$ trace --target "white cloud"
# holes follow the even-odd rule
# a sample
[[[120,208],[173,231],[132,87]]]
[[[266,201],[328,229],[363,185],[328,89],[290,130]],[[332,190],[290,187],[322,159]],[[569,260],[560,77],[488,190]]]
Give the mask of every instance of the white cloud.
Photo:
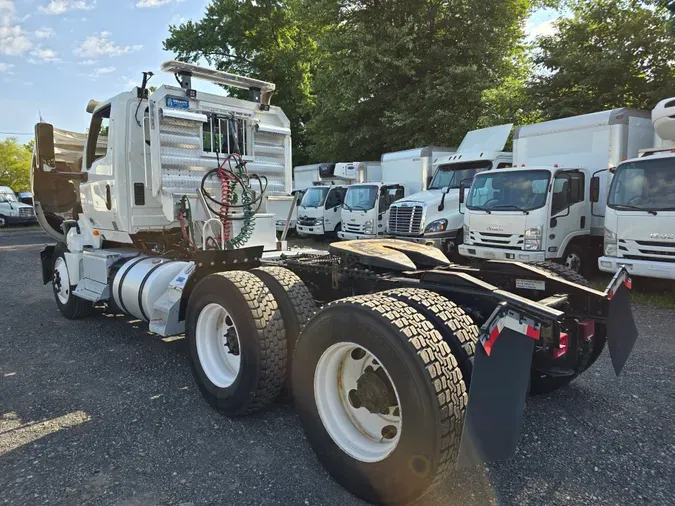
[[[115,72],[117,68],[113,67],[103,67],[105,68],[100,68],[95,70],[90,76],[95,78],[98,77]]]
[[[81,65],[88,65],[86,66],[94,65],[98,63],[98,60],[90,59],[86,59],[88,60],[83,60],[79,62],[77,62]]]
[[[41,28],[35,31],[34,33],[36,38],[41,39],[46,39],[51,38],[54,34],[54,33],[53,29],[46,27],[45,28]]]
[[[15,9],[14,2],[13,0],[0,0],[0,12],[5,11],[12,13],[14,13]]]
[[[526,27],[526,36],[530,39],[535,39],[541,36],[549,36],[553,35],[557,33],[557,28],[554,24],[561,18],[553,18],[555,19],[550,19],[537,24],[528,23]]]
[[[11,25],[9,16],[4,16],[0,21],[0,53],[15,56],[22,55],[33,47],[33,44],[27,37],[20,25]]]
[[[185,0],[138,0],[136,4],[136,8],[151,8],[158,7],[172,3],[180,3]]]
[[[87,2],[86,0],[52,0],[47,4],[39,7],[41,12],[50,15],[60,15],[72,10],[90,10],[94,8],[96,3],[95,0],[91,2]]]
[[[0,72],[7,72],[15,66],[16,65],[4,63],[0,63]]]
[[[92,58],[106,56],[115,56],[131,52],[140,50],[143,45],[125,46],[120,46],[115,44],[110,38],[110,32],[106,31],[94,34],[88,37],[81,43],[80,47],[75,50],[75,54],[81,57],[87,57]]]
[[[38,59],[39,61],[46,62],[56,62],[61,61],[57,54],[54,50],[47,48],[38,48],[32,52],[31,51],[31,55]]]

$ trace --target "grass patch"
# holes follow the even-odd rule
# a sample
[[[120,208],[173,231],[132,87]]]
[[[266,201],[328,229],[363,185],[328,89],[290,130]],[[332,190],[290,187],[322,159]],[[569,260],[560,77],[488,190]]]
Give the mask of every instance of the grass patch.
[[[675,309],[675,282],[666,280],[646,278],[638,278],[632,277],[633,287],[632,298],[635,303],[660,308]],[[612,278],[610,274],[596,274],[588,280],[596,290],[604,291]]]

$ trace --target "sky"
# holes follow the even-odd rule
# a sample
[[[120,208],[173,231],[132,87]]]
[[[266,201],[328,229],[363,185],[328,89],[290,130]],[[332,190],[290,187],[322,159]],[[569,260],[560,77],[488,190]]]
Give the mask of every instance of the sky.
[[[141,83],[142,71],[153,71],[155,75],[150,85],[175,84],[173,76],[159,71],[159,64],[175,56],[161,48],[170,24],[177,25],[190,19],[199,20],[203,16],[208,0],[0,0],[0,139],[16,137],[22,142],[30,141],[35,123],[41,114],[44,120],[61,129],[83,132],[90,122],[85,108],[90,99],[104,100]],[[531,37],[550,33],[553,28],[552,21],[560,15],[551,9],[535,12],[527,23],[526,30]],[[195,86],[199,91],[214,91],[217,87],[196,80]]]

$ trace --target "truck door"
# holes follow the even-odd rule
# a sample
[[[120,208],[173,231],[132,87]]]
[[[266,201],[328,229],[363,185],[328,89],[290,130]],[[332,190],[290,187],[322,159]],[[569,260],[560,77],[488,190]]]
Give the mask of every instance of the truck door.
[[[393,203],[405,197],[405,188],[401,185],[388,185],[380,188],[380,191],[378,199],[378,212],[376,224],[376,231],[378,236],[383,236],[386,231],[386,226],[389,221],[390,208]]]
[[[82,201],[83,210],[94,222],[95,227],[105,230],[116,230],[115,217],[117,209],[117,189],[115,185],[111,145],[115,135],[109,126],[113,112],[112,104],[108,104],[93,113],[89,130],[87,143],[84,155],[83,171],[87,173],[88,181],[81,185]]]
[[[331,187],[325,201],[324,210],[324,231],[328,233],[335,231],[341,223],[341,208],[344,198],[346,192],[346,188],[340,187]]]
[[[585,188],[585,173],[578,171],[564,171],[556,174],[553,181],[550,209],[550,220],[548,233],[544,233],[547,254],[547,258],[559,258],[563,256],[568,245],[574,237],[588,235],[590,228],[589,208]]]

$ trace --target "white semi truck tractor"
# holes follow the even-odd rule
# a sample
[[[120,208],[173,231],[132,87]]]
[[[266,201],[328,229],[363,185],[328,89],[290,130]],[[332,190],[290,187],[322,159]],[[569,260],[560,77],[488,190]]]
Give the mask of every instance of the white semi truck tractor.
[[[328,251],[286,250],[275,238],[275,216],[264,209],[269,193],[289,193],[291,152],[289,123],[282,110],[269,104],[275,85],[172,60],[161,67],[177,76],[181,87],[163,86],[149,95],[146,76],[142,86],[88,107],[92,117],[87,135],[55,132],[51,124],[38,123],[32,172],[35,207],[41,225],[58,242],[41,252],[43,282],[51,285],[59,311],[68,319],[85,318],[99,306],[147,322],[151,331],[161,336],[185,335],[185,348],[197,387],[208,403],[228,417],[246,415],[269,405],[284,389],[292,394],[305,433],[319,460],[336,480],[354,494],[376,504],[406,503],[421,496],[451,468],[511,457],[516,448],[526,395],[559,389],[587,370],[608,342],[616,373],[622,369],[637,337],[630,306],[630,280],[622,267],[604,293],[521,263],[486,262],[480,269],[453,265],[436,248],[390,239],[337,242]],[[194,78],[251,90],[249,101],[203,93],[191,86]]]
[[[435,158],[433,162],[433,176],[425,191],[405,197],[390,207],[387,232],[390,237],[436,247],[455,261],[460,260],[457,248],[463,241],[463,218],[458,208],[460,185],[464,184],[468,187],[473,176],[482,171],[512,166],[512,154],[503,150],[512,130],[513,124],[508,124],[469,132],[465,137],[456,152],[444,154]]]
[[[606,198],[610,180],[608,168],[617,166],[624,159],[636,156],[639,150],[652,144],[653,129],[647,112],[622,108],[519,127],[514,133],[514,167],[503,171],[479,174],[473,182],[467,199],[464,220],[464,243],[459,250],[463,256],[479,260],[494,259],[533,262],[555,261],[576,272],[587,273],[601,255],[604,226],[604,206],[593,203],[593,194],[603,203]],[[592,193],[591,186],[594,177],[598,187]]]
[[[652,120],[655,131],[655,142],[653,147],[642,150],[639,157],[624,161],[613,172],[613,178],[608,197],[604,223],[604,254],[597,263],[601,271],[613,273],[624,265],[632,275],[675,280],[675,97],[660,102],[652,112]],[[604,200],[597,206],[602,210]]]

